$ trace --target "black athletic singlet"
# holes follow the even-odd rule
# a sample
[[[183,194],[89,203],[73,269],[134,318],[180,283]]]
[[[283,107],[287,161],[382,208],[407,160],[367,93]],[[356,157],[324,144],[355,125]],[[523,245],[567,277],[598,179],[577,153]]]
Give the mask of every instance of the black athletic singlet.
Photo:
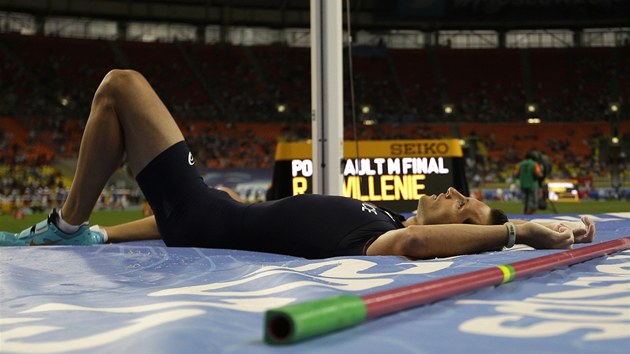
[[[180,142],[165,151],[148,164],[137,177],[140,186],[154,212],[161,236],[168,246],[219,248],[246,250],[284,254],[308,258],[322,258],[349,255],[364,255],[367,245],[385,232],[402,227],[402,217],[368,203],[345,197],[314,195],[301,195],[263,203],[245,204],[235,201],[226,193],[206,186],[192,162],[192,156],[184,142]]]

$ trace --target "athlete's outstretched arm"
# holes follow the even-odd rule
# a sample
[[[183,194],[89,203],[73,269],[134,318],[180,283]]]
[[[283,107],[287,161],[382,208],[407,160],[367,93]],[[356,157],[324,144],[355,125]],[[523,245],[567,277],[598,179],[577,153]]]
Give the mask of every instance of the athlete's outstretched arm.
[[[556,231],[564,227],[571,229],[576,243],[588,243],[592,242],[595,236],[596,230],[595,224],[589,216],[582,216],[580,222],[558,221],[541,222],[537,221],[534,222]],[[530,221],[515,219],[510,219],[515,224],[522,224]]]
[[[150,216],[141,219],[113,226],[99,226],[107,232],[108,237],[107,241],[113,243],[159,239],[161,238],[154,216]],[[236,201],[243,202],[243,199],[233,190],[224,186],[220,186],[216,188],[227,193]]]
[[[150,216],[141,219],[118,225],[102,227],[107,232],[108,242],[116,243],[121,242],[125,242],[146,240],[161,239],[154,216]]]
[[[503,225],[442,224],[444,225],[414,225],[401,229],[389,231],[381,236],[371,244],[367,250],[367,255],[397,255],[417,259],[427,259],[477,253],[496,250],[500,250],[507,245],[509,237],[507,227]],[[564,226],[554,230],[536,223],[527,222],[516,225],[516,243],[525,244],[538,249],[563,248],[570,248],[575,242],[572,230]]]

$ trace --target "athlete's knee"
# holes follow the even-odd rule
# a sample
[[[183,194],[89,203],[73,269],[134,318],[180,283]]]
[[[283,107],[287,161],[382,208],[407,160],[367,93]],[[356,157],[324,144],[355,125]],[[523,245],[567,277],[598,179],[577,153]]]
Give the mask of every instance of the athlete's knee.
[[[137,83],[146,81],[142,75],[136,71],[132,70],[128,70],[114,69],[107,73],[96,90],[93,100],[93,108],[98,107],[102,107],[116,105],[118,100],[123,97],[129,96],[131,90],[137,90]]]
[[[129,69],[115,69],[108,72],[105,76],[101,84],[105,91],[110,94],[115,94],[124,93],[128,90],[137,88],[137,84],[146,84],[146,79],[137,71]]]
[[[143,75],[137,71],[132,69],[111,69],[105,76],[106,79],[114,80],[118,80],[122,81],[135,79],[139,78],[143,78]]]

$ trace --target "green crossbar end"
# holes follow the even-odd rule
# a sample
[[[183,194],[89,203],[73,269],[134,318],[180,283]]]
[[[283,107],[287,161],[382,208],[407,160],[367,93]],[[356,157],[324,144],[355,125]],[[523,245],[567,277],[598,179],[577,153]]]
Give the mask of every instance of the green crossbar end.
[[[332,297],[296,304],[289,305],[267,311],[265,317],[265,329],[264,340],[269,344],[289,344],[320,335],[356,325],[365,321],[367,312],[366,305],[361,297],[350,295],[340,295]]]

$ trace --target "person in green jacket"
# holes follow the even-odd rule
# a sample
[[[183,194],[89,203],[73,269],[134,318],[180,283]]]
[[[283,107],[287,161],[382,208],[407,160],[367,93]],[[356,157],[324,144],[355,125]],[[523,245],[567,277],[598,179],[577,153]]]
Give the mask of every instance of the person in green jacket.
[[[536,156],[537,152],[535,150],[531,150],[526,153],[525,158],[515,166],[514,177],[517,178],[520,184],[520,188],[522,193],[523,211],[524,214],[533,214],[538,207],[539,181],[543,176],[542,168],[539,163],[536,162]]]

